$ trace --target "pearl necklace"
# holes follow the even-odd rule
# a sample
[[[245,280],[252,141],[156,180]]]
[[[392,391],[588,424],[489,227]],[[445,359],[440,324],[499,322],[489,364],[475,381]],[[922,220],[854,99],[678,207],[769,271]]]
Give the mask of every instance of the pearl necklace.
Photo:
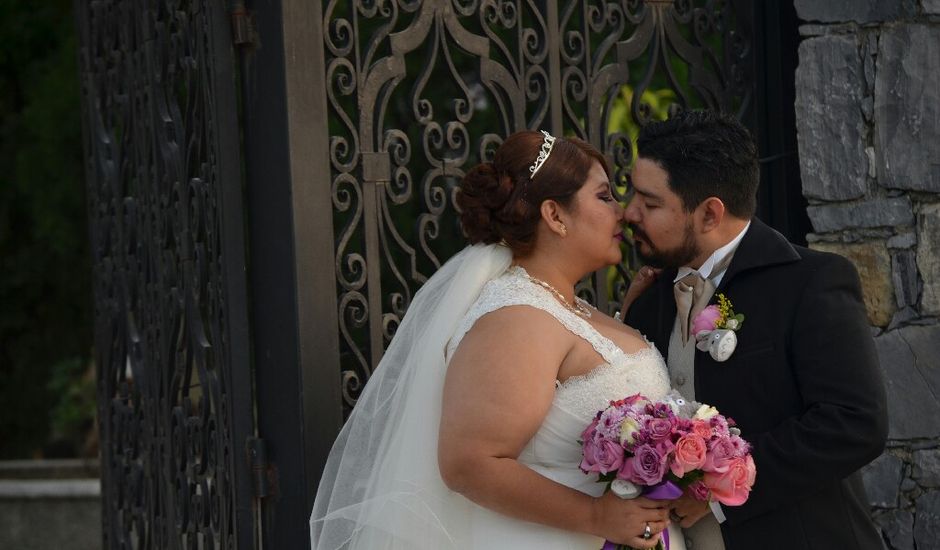
[[[575,295],[574,304],[568,302],[562,294],[550,284],[542,280],[530,275],[520,266],[514,266],[513,271],[527,280],[549,291],[566,309],[575,314],[584,318],[591,318],[592,312],[585,302]]]

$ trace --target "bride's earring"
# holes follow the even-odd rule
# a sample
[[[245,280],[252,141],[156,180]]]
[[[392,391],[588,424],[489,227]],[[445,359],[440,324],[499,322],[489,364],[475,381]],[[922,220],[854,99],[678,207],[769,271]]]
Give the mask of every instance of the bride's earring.
[[[560,230],[562,234],[563,237],[566,237],[568,232],[568,230],[565,224],[564,223],[560,223]]]

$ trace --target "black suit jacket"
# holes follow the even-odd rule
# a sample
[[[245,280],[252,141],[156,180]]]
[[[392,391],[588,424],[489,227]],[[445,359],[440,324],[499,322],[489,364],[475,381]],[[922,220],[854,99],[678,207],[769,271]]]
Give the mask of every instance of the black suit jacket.
[[[888,433],[884,387],[856,270],[850,262],[840,256],[791,245],[784,237],[754,218],[717,290],[731,300],[735,312],[745,315],[735,352],[725,363],[716,362],[705,352],[695,351],[695,399],[715,406],[738,423],[744,438],[751,442],[758,475],[748,502],[739,507],[723,507],[727,518],[721,529],[728,550],[825,549],[882,549],[881,539],[871,520],[858,469],[881,454]],[[665,270],[650,289],[632,305],[625,321],[651,338],[665,357],[676,311],[672,288],[676,270]]]

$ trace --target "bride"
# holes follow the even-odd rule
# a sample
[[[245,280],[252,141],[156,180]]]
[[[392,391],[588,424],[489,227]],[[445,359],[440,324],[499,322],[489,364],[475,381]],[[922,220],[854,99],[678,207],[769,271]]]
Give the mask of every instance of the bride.
[[[314,549],[599,549],[605,539],[639,549],[655,547],[669,525],[667,503],[640,498],[625,501],[604,490],[604,485],[580,470],[580,434],[595,414],[610,402],[639,392],[657,400],[670,390],[663,358],[641,335],[574,296],[574,285],[589,273],[621,261],[623,209],[612,194],[606,160],[596,149],[577,139],[554,138],[544,132],[524,131],[511,135],[498,149],[492,163],[479,164],[464,177],[457,196],[462,225],[472,245],[447,262],[418,292],[394,338],[333,447],[322,477],[309,525]],[[670,539],[672,550],[684,547],[678,529]]]

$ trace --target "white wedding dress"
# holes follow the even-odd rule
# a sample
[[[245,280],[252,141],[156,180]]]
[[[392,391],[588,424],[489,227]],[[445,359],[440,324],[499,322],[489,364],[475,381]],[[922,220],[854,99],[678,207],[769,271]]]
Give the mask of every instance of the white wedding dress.
[[[425,428],[424,435],[400,434],[392,439],[404,447],[379,450],[385,458],[373,467],[380,475],[360,476],[368,481],[320,489],[311,522],[312,548],[399,549],[426,548],[538,550],[599,550],[604,541],[596,536],[562,530],[516,519],[490,511],[449,490],[441,483],[435,457],[424,445],[415,445],[411,440],[433,439],[436,452],[436,434]],[[587,341],[605,361],[587,373],[556,384],[556,395],[543,423],[519,456],[518,461],[553,481],[593,496],[600,496],[605,489],[595,474],[587,475],[579,469],[581,458],[580,434],[598,411],[606,407],[610,401],[641,393],[654,400],[664,397],[670,389],[665,363],[654,346],[627,354],[583,319],[564,308],[547,290],[526,279],[520,267],[502,269],[502,274],[485,282],[474,303],[458,321],[452,333],[442,358],[442,368],[473,324],[484,315],[507,306],[525,305],[547,312],[571,332]],[[685,550],[684,541],[677,527],[670,527],[670,550]],[[358,458],[356,453],[334,449],[329,461],[334,464]],[[426,415],[415,414],[410,425],[407,414],[392,423],[398,427],[424,423]],[[345,495],[376,484],[385,486],[380,490],[370,490],[347,505]],[[439,401],[443,376],[427,391]],[[436,410],[423,412],[437,414],[432,427],[439,426],[439,404]],[[374,421],[384,421],[389,413],[373,415]],[[519,345],[537,345],[538,335],[532,334],[532,341]],[[339,440],[343,446],[349,446],[342,433]],[[394,466],[387,465],[398,457],[404,457]]]

